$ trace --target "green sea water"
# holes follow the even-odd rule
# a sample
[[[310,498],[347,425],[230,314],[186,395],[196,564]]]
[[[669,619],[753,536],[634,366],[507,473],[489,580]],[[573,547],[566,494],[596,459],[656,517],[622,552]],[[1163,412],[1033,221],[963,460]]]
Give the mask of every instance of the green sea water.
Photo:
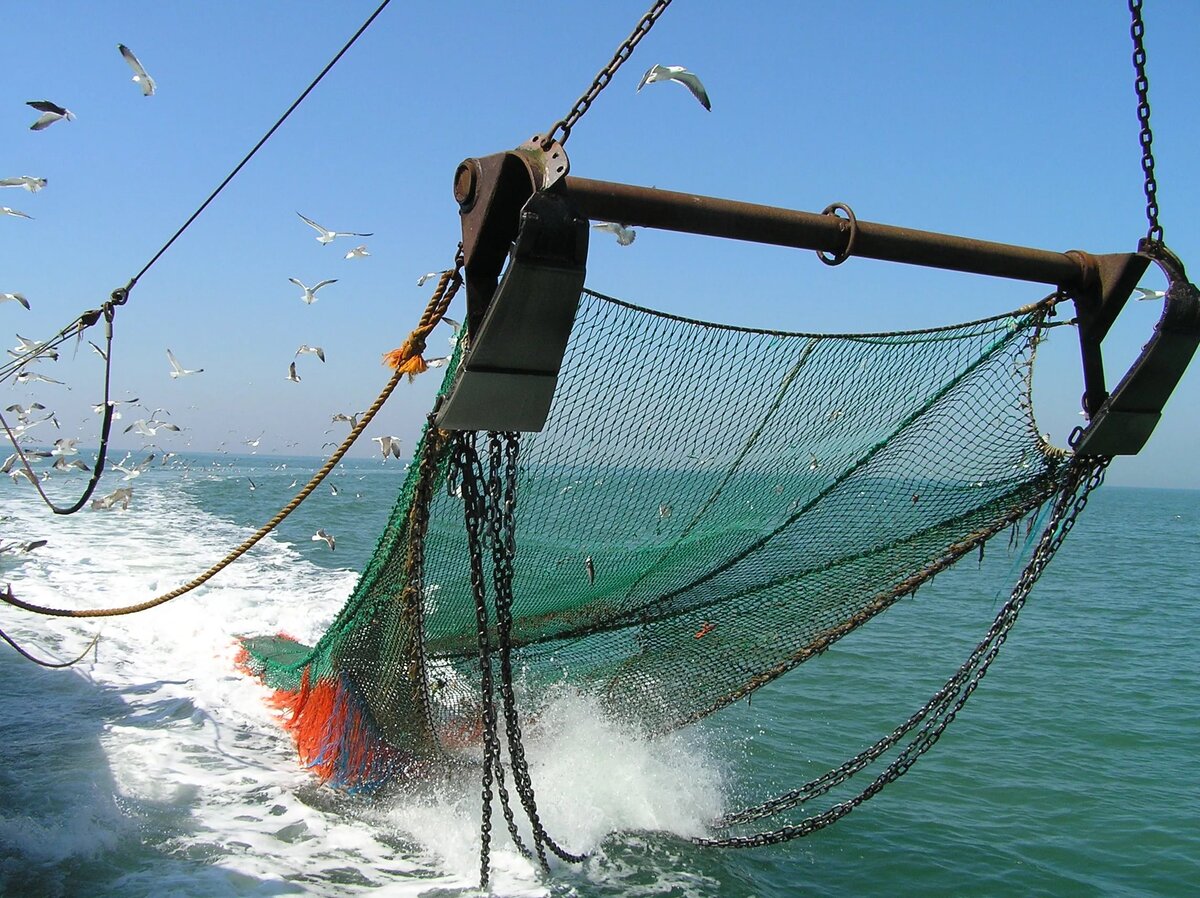
[[[1192,895],[1200,882],[1200,790],[1193,775],[1200,738],[1199,575],[1192,560],[1200,529],[1200,492],[1105,487],[1098,492],[1036,589],[988,676],[936,746],[904,777],[833,826],[784,846],[735,851],[696,848],[680,836],[633,827],[597,837],[583,866],[557,865],[549,876],[506,874],[504,855],[496,879],[499,893],[592,896]],[[313,615],[329,620],[372,550],[402,476],[397,465],[358,461],[340,468],[327,488],[219,585],[126,631],[109,626],[96,662],[82,671],[34,670],[9,652],[0,655],[0,745],[8,761],[0,775],[0,895],[469,895],[478,783],[441,799],[457,809],[451,826],[406,807],[330,794],[296,766],[289,742],[223,653],[230,632],[267,632]],[[973,577],[952,570],[814,660],[684,733],[655,769],[597,761],[585,747],[569,758],[573,775],[538,794],[548,819],[587,819],[597,781],[629,776],[615,788],[662,803],[674,791],[701,828],[706,805],[696,795],[719,775],[722,806],[731,809],[804,783],[870,744],[920,706],[959,664],[990,623],[1005,594],[972,590]],[[147,474],[137,494],[150,529],[130,537],[134,519],[94,515],[52,538],[47,557],[6,568],[3,575],[28,594],[43,579],[82,602],[112,553],[145,570],[121,589],[124,598],[171,586],[169,571],[193,569],[273,512],[305,465],[244,458],[183,476],[170,470]],[[74,649],[85,630],[52,630],[5,616],[5,629],[40,647]],[[8,501],[9,526],[34,527],[36,509]],[[334,552],[308,538],[319,525],[339,538]],[[988,563],[1014,578],[1013,560],[990,549]],[[627,754],[654,753],[660,744],[642,739]]]

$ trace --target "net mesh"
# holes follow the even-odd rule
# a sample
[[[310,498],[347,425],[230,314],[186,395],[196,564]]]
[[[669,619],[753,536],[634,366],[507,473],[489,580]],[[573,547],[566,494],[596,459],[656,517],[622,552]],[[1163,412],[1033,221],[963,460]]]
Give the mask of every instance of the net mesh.
[[[613,712],[659,731],[689,723],[742,696],[811,657],[1046,501],[1060,487],[1062,454],[1040,438],[1031,410],[1029,373],[1050,304],[953,327],[887,334],[821,335],[727,327],[669,316],[584,290],[546,428],[521,438],[515,525],[513,660],[529,692],[563,680],[600,693]],[[273,687],[305,762],[343,787],[368,787],[423,769],[480,734],[478,639],[460,492],[447,474],[445,433],[427,427],[385,532],[348,602],[316,647],[302,646],[284,636],[246,639],[244,664]]]

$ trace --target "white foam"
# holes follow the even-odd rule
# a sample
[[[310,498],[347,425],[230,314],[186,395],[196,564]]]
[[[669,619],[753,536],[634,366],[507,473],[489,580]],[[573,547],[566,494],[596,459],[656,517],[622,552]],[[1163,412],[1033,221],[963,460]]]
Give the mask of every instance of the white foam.
[[[302,884],[305,894],[378,893],[415,896],[432,888],[467,889],[479,881],[479,775],[464,775],[434,795],[373,801],[320,788],[297,763],[293,745],[267,702],[265,687],[234,669],[238,635],[285,632],[310,643],[324,631],[353,588],[357,573],[319,568],[272,535],[202,588],[148,612],[97,621],[4,615],[4,629],[33,650],[70,658],[101,627],[96,657],[44,679],[42,702],[20,710],[49,722],[73,713],[80,731],[96,731],[94,749],[109,768],[71,777],[45,777],[49,805],[69,807],[71,813],[0,814],[0,843],[33,867],[104,854],[136,832],[148,854],[120,882],[121,894],[274,894],[282,879]],[[598,876],[604,836],[619,830],[663,830],[690,836],[721,811],[722,779],[704,747],[680,735],[654,740],[605,717],[594,699],[563,690],[526,723],[528,756],[542,822],[567,850],[592,854],[590,876]],[[86,513],[55,520],[51,541],[8,574],[18,595],[35,603],[99,608],[144,600],[190,579],[245,537],[249,530],[201,510],[169,481],[138,483],[136,514]],[[498,806],[493,815],[492,888],[499,895],[547,894],[546,879],[510,844]],[[45,535],[45,512],[23,496],[5,504],[15,532]],[[179,860],[202,859],[206,874],[185,887]]]

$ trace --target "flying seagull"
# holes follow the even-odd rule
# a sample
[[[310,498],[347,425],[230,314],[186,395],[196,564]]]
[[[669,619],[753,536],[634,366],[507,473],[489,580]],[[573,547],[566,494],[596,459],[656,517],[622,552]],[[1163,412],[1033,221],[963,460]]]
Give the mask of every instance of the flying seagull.
[[[115,490],[111,493],[101,498],[93,500],[90,507],[94,510],[106,510],[111,509],[119,503],[122,510],[128,510],[133,493],[133,487],[122,487]]]
[[[76,117],[71,111],[48,100],[27,101],[26,105],[30,106],[36,110],[43,113],[30,127],[31,130],[40,131],[61,119],[72,120]]]
[[[335,549],[335,538],[326,532],[323,528],[319,528],[315,534],[311,538],[312,541],[324,541],[328,546],[331,551]]]
[[[166,351],[167,357],[172,369],[169,376],[173,379],[197,373],[202,373],[205,369],[185,369],[178,361],[169,347]]]
[[[371,439],[379,443],[385,461],[390,455],[400,459],[400,452],[401,442],[399,437],[393,436],[379,436]]]
[[[30,192],[36,192],[45,187],[47,183],[47,179],[43,178],[36,178],[29,176],[21,176],[12,178],[0,179],[0,188],[15,187],[23,188]]]
[[[155,93],[156,85],[137,58],[129,48],[122,44],[118,44],[118,50],[134,72],[132,80],[140,85],[143,95],[148,97]]]
[[[322,280],[310,288],[297,279],[289,277],[288,280],[292,283],[298,286],[303,290],[302,301],[307,304],[311,304],[317,301],[316,292],[323,287],[329,284],[335,283],[338,279],[330,279]]]
[[[645,72],[636,90],[640,91],[645,84],[663,81],[675,81],[686,86],[706,110],[711,110],[711,105],[705,89],[699,78],[682,66],[665,66],[656,64]]]
[[[325,362],[325,355],[323,349],[320,347],[311,347],[307,345],[301,345],[296,352],[295,356],[299,358],[299,355],[307,353],[316,355],[320,361]]]
[[[344,258],[347,259],[353,259],[362,258],[370,255],[370,254],[365,245],[360,245],[347,252]]]
[[[373,236],[373,233],[344,232],[339,232],[327,229],[308,218],[297,212],[298,216],[307,224],[318,231],[317,240],[324,245],[328,244],[338,237],[348,237],[352,236],[363,237]]]
[[[417,281],[417,287],[423,286],[425,282],[433,278],[439,278],[447,272],[444,271],[431,271],[433,272],[428,272],[420,276]]]
[[[297,372],[295,360],[289,364],[289,370],[286,379],[292,382],[299,383],[301,379]]]
[[[64,385],[62,381],[56,380],[52,378],[29,371],[23,371],[14,378],[17,383],[23,384],[35,381],[39,381],[53,384]]]
[[[0,214],[28,219],[32,219],[33,217],[21,211],[5,206],[0,206]]]
[[[15,301],[24,306],[27,310],[30,309],[30,305],[26,297],[20,293],[0,293],[0,303],[10,301]]]
[[[621,224],[610,222],[599,222],[592,225],[596,229],[610,232],[616,236],[618,244],[622,246],[627,246],[633,243],[636,238],[636,231],[632,228]]]
[[[1136,298],[1139,300],[1150,300],[1161,299],[1165,297],[1165,291],[1159,290],[1153,290],[1139,286],[1134,288],[1134,292],[1138,294]],[[4,298],[1,293],[0,298]]]
[[[53,361],[58,361],[59,353],[47,344],[25,338],[19,334],[15,334],[19,342],[18,346],[7,351],[14,357],[18,358],[31,353],[38,358],[47,358]]]

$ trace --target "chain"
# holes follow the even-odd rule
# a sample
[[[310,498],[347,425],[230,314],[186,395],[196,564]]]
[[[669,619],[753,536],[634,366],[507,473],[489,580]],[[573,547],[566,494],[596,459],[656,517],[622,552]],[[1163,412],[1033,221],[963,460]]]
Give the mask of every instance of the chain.
[[[797,789],[717,822],[719,828],[750,822],[793,808],[825,793],[874,761],[927,717],[927,722],[894,760],[859,794],[792,825],[748,836],[715,839],[693,838],[695,844],[716,847],[754,847],[781,843],[810,834],[838,820],[903,775],[941,736],[982,680],[1008,636],[1033,587],[1086,506],[1090,493],[1102,483],[1108,458],[1083,458],[1074,460],[1065,473],[1063,483],[1050,518],[1031,557],[1007,601],[998,614],[989,631],[961,667],[924,707],[889,735],[838,768]]]
[[[493,557],[498,642],[501,672],[501,692],[510,762],[515,786],[532,829],[536,854],[544,869],[548,869],[545,847],[565,862],[580,863],[585,856],[568,853],[548,835],[541,822],[526,758],[513,687],[512,654],[513,597],[512,592],[513,560],[515,556],[515,514],[518,471],[519,433],[489,433],[489,456],[488,493],[492,500],[489,511]],[[503,485],[500,479],[503,460]]]
[[[1144,187],[1148,225],[1147,240],[1159,244],[1163,242],[1163,230],[1158,220],[1159,209],[1156,196],[1157,186],[1154,171],[1155,162],[1152,151],[1153,136],[1150,125],[1150,107],[1148,97],[1148,79],[1145,68],[1147,57],[1143,41],[1145,29],[1141,13],[1144,0],[1129,0],[1129,8],[1132,16],[1131,35],[1134,43],[1133,62],[1135,70],[1135,91],[1137,95],[1137,115],[1140,125],[1140,142],[1142,149],[1142,166],[1145,176]]]
[[[640,41],[651,29],[659,17],[670,4],[671,0],[656,0],[650,10],[644,15],[628,38],[620,45],[609,64],[598,73],[588,90],[577,100],[574,106],[566,117],[557,121],[546,133],[541,143],[542,149],[549,149],[558,131],[562,132],[560,143],[565,144],[575,123],[582,117],[599,94],[607,85],[620,67],[629,57]]]
[[[481,888],[486,889],[489,879],[492,787],[494,781],[511,838],[522,854],[532,859],[533,855],[520,837],[504,780],[504,768],[499,737],[492,660],[493,653],[483,565],[483,543],[491,546],[500,688],[509,758],[514,786],[531,826],[537,861],[547,870],[546,847],[563,860],[580,863],[585,857],[566,852],[547,834],[539,818],[532,783],[527,764],[513,686],[512,653],[512,581],[515,552],[515,514],[518,468],[519,433],[490,433],[488,440],[488,470],[485,478],[472,433],[456,432],[453,436],[453,469],[461,486],[470,563],[471,583],[475,601],[480,659],[484,754],[482,780],[481,850]]]

